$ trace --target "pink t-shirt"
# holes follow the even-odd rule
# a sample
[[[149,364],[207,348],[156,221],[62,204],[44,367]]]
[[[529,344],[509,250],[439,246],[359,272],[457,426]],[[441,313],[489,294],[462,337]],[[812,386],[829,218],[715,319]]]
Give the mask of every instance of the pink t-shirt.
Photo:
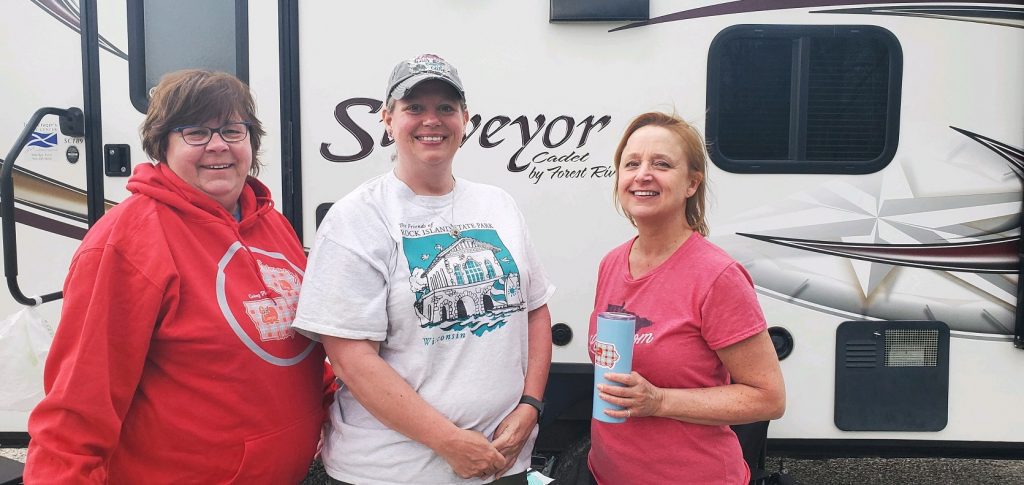
[[[726,385],[731,378],[715,351],[741,341],[765,330],[766,324],[747,271],[720,249],[695,232],[668,260],[637,280],[630,276],[628,258],[634,239],[610,251],[600,265],[594,309],[590,322],[589,342],[594,342],[597,314],[606,311],[627,312],[637,316],[636,336],[634,341],[633,368],[654,385],[663,388],[700,388]],[[729,427],[694,424],[667,418],[645,417],[628,419],[625,423],[613,424],[592,420],[592,446],[588,463],[599,484],[650,483],[747,484],[750,474],[737,439]]]

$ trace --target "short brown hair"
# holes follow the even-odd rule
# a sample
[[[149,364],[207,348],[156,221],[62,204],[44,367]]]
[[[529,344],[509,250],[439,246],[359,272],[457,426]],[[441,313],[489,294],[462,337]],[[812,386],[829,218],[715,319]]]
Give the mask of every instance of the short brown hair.
[[[707,153],[705,143],[700,133],[691,125],[676,115],[671,115],[659,112],[648,112],[635,117],[626,129],[619,143],[614,155],[614,161],[616,172],[616,185],[613,189],[613,194],[616,206],[621,210],[621,206],[618,196],[617,185],[622,154],[631,135],[642,127],[649,126],[656,126],[664,128],[677,135],[682,145],[683,152],[689,165],[689,170],[700,174],[701,180],[693,196],[687,198],[684,209],[687,223],[690,228],[704,236],[709,235],[709,228],[705,219],[705,214]],[[635,227],[634,220],[627,212],[626,216]]]
[[[176,71],[163,76],[153,91],[145,119],[140,129],[144,151],[152,159],[162,163],[166,162],[168,136],[175,127],[199,124],[211,119],[227,119],[238,115],[242,121],[250,123],[248,139],[252,148],[253,158],[249,175],[257,175],[261,166],[258,156],[262,136],[266,134],[256,114],[255,105],[249,88],[233,75],[227,73],[193,69]]]

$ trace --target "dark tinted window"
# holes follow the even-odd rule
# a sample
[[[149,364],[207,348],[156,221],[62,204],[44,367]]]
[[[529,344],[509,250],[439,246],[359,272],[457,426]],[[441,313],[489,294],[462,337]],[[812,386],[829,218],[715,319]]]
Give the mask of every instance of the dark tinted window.
[[[248,24],[246,0],[130,0],[128,4],[130,93],[133,104],[142,113],[148,108],[149,92],[164,74],[185,68],[196,68],[227,72],[239,77],[243,82],[248,82]]]
[[[806,157],[812,160],[836,160],[869,161],[881,156],[885,143],[889,79],[890,75],[888,50],[886,45],[877,39],[869,38],[810,38]]]
[[[722,151],[731,159],[769,158],[776,159],[785,158],[789,152],[792,58],[792,42],[785,39],[744,39],[725,46],[727,52],[722,57],[721,93],[719,117],[721,125],[728,128],[722,130],[718,139]]]
[[[876,27],[853,26],[769,26],[742,25],[729,28],[714,39],[709,54],[707,139],[712,160],[723,169],[736,172],[819,173],[868,173],[884,167],[894,155],[897,139],[902,56],[897,40],[887,31]]]

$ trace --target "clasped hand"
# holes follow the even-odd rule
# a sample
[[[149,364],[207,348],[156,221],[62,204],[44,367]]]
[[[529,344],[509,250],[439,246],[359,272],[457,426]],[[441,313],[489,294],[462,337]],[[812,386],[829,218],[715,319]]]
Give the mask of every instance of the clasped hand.
[[[484,477],[494,474],[505,466],[506,460],[502,453],[481,433],[477,431],[460,429],[453,434],[437,451],[440,456],[446,460],[456,474],[463,478]]]
[[[527,405],[519,405],[503,419],[496,429],[492,436],[492,443],[503,456],[505,460],[504,466],[493,474],[495,479],[500,478],[514,466],[526,442],[532,433],[539,417],[536,410],[532,407]]]
[[[517,407],[501,421],[488,441],[483,434],[470,430],[458,430],[438,453],[446,460],[456,474],[463,478],[484,477],[492,476],[497,480],[515,465],[519,455],[537,423],[536,411],[531,407],[522,405]]]

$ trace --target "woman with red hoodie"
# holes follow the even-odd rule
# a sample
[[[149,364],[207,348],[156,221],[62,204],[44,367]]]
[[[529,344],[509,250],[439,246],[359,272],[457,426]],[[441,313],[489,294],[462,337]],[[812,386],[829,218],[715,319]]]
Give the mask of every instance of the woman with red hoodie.
[[[65,283],[62,316],[44,371],[46,396],[29,417],[30,444],[24,479],[29,483],[297,483],[305,476],[317,447],[324,416],[324,355],[320,346],[290,328],[307,258],[289,222],[274,209],[269,189],[253,177],[259,172],[258,153],[263,132],[249,89],[232,75],[191,69],[166,75],[156,88],[141,130],[144,150],[156,163],[139,165],[126,186],[133,195],[107,213],[89,232],[74,257]]]

